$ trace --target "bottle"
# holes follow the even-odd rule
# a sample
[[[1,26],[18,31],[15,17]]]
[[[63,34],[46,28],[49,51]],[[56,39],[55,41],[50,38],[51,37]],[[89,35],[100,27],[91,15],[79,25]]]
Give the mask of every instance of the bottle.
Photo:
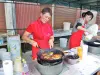
[[[21,61],[21,57],[17,57],[14,61],[14,75],[22,75],[23,69],[22,62]]]
[[[17,57],[14,61],[14,70],[17,72],[22,72],[23,71],[22,66],[21,57]]]
[[[29,72],[29,68],[25,60],[26,59],[21,60],[23,61],[23,67],[24,75],[30,75]]]
[[[82,60],[83,50],[82,52],[82,47],[80,46],[81,47],[77,47],[77,52],[80,59],[81,60]]]
[[[83,54],[82,52],[83,56],[82,54],[82,60],[85,60],[87,57],[88,49],[88,45],[84,44],[82,40],[81,43],[82,50]]]

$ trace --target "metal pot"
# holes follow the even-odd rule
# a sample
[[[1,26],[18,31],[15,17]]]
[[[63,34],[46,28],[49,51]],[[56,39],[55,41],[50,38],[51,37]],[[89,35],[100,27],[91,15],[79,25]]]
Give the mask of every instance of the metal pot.
[[[100,47],[89,46],[88,49],[89,52],[95,54],[100,54]]]
[[[83,42],[89,46],[88,49],[89,52],[95,54],[100,54],[100,40],[96,40],[88,42],[85,41]]]
[[[56,65],[50,66],[52,65],[47,65],[45,66],[38,63],[37,68],[41,74],[42,75],[58,75],[62,72],[63,68],[63,62],[61,62],[61,63]]]
[[[42,50],[40,50],[37,54],[37,62],[41,64],[42,65],[53,65],[51,66],[59,64],[63,61],[64,53],[62,51],[55,49],[51,48],[53,49],[48,49],[40,51]],[[62,55],[61,58],[52,60],[49,60],[41,58],[42,54],[44,53],[48,53],[49,52],[53,52],[55,54],[61,54]]]

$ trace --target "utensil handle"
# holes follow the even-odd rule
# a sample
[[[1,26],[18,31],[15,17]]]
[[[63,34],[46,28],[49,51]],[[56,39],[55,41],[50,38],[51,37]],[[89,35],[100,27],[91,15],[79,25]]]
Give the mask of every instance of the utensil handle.
[[[41,47],[39,45],[37,48],[41,49]]]
[[[41,52],[43,53],[45,51],[39,46],[37,47],[40,51]]]

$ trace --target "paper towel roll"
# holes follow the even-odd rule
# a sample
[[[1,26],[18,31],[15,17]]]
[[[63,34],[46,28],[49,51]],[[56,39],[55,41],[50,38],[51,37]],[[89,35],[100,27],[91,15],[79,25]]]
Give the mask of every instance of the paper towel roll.
[[[4,75],[13,75],[13,64],[11,60],[5,60],[4,62],[3,60],[3,65]]]

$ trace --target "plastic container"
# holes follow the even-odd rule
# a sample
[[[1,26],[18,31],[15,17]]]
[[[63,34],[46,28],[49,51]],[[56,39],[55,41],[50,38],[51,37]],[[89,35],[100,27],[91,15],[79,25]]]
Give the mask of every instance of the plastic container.
[[[29,70],[28,64],[26,63],[25,59],[21,60],[23,61],[23,70],[25,75],[30,75]]]
[[[2,61],[7,60],[11,60],[11,56],[10,52],[3,52],[1,58]]]
[[[0,75],[4,75],[4,72],[2,71],[0,71]]]
[[[77,50],[79,58],[82,60],[83,52],[83,51],[82,47],[77,47]]]
[[[14,69],[15,73],[22,73],[23,71],[21,59],[21,57],[17,57],[14,61]]]
[[[81,46],[83,50],[82,53],[83,53],[82,60],[85,60],[87,58],[88,52],[88,45],[87,45],[83,43],[81,43]]]
[[[3,51],[4,52],[8,51],[6,49],[6,48],[1,48],[0,51],[0,60],[2,60]]]
[[[1,36],[0,38],[0,44],[1,46],[4,42],[3,38]]]
[[[65,38],[60,38],[60,47],[65,48],[67,47],[67,40],[69,39]]]
[[[4,71],[3,68],[4,67],[0,68],[0,75],[4,75]]]
[[[21,72],[14,72],[14,75],[25,75]]]
[[[5,48],[0,48],[0,51],[6,52],[8,50]]]
[[[11,54],[12,60],[15,60],[16,58],[21,56],[21,46],[20,35],[13,35],[11,36],[7,36],[7,44],[8,50]]]
[[[64,31],[69,30],[70,30],[70,24],[72,23],[68,22],[63,22],[63,26],[64,24],[63,29]]]

